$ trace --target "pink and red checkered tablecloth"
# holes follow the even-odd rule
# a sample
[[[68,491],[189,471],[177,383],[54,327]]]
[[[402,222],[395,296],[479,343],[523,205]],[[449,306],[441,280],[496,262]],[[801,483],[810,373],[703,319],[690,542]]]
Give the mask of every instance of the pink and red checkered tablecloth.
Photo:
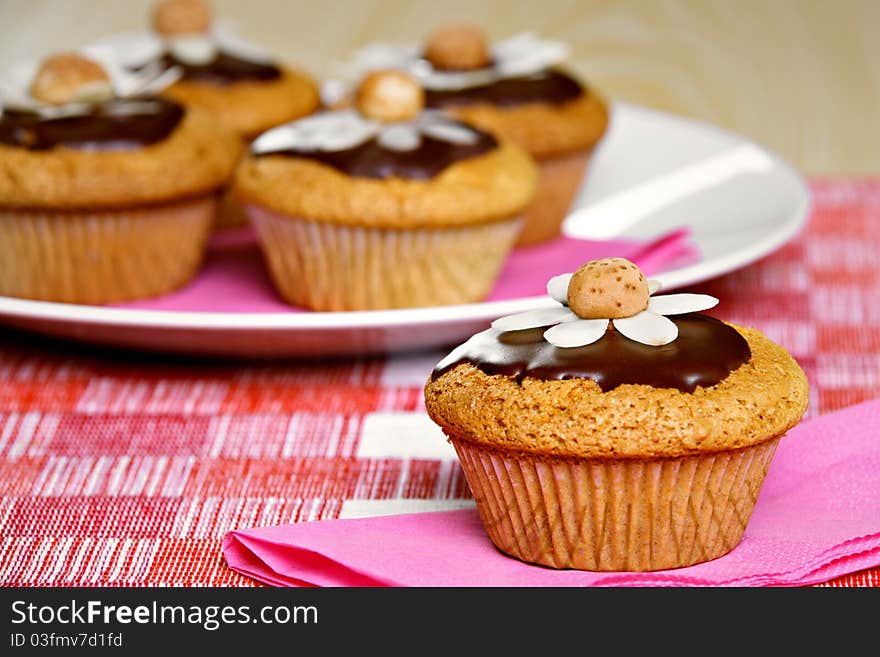
[[[115,353],[0,329],[0,586],[132,586],[255,585],[226,567],[220,552],[221,536],[232,529],[328,518],[459,507],[473,503],[453,452],[423,413],[422,385],[442,352],[321,362],[221,362]],[[880,396],[880,180],[821,180],[812,182],[813,210],[805,232],[776,253],[747,268],[693,288],[722,298],[714,314],[737,323],[756,326],[789,349],[805,369],[812,384],[811,416]],[[880,586],[880,567],[834,579],[828,586]]]

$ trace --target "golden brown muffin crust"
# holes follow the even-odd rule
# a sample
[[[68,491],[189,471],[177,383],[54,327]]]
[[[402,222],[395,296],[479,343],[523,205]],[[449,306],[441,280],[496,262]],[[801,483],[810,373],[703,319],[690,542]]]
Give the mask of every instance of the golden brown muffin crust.
[[[248,141],[267,129],[309,114],[316,110],[320,101],[318,87],[315,81],[305,73],[291,68],[283,68],[281,76],[274,80],[237,81],[227,85],[217,85],[199,81],[181,80],[167,88],[163,93],[167,97],[184,104],[201,108],[236,131]]]
[[[522,212],[533,196],[537,179],[537,169],[531,158],[518,147],[504,141],[488,153],[452,164],[431,180],[379,179],[352,177],[332,167],[310,159],[282,155],[248,156],[240,166],[235,179],[236,192],[244,202],[257,204],[280,213],[304,219],[345,225],[392,228],[440,227],[489,222],[509,218]]]
[[[756,329],[733,326],[747,339],[752,357],[717,385],[687,393],[674,389],[626,384],[605,393],[590,379],[552,380],[524,379],[521,385],[508,376],[489,376],[470,364],[461,364],[425,385],[425,399],[428,415],[449,434],[488,448],[547,456],[609,458],[670,457],[727,450],[757,444],[785,433],[800,420],[808,403],[808,385],[804,372],[784,348],[771,341]]]
[[[109,208],[161,203],[211,193],[226,183],[233,173],[243,147],[238,136],[199,110],[188,109],[180,123],[168,137],[160,142],[137,149],[120,151],[88,151],[62,147],[36,151],[0,144],[0,207],[60,209]]]
[[[508,138],[527,150],[533,156],[540,159],[567,154],[575,151],[592,149],[608,129],[609,111],[606,102],[596,94],[585,89],[583,96],[562,104],[531,103],[510,107],[503,107],[482,103],[455,108],[451,111],[458,117],[483,129]]]

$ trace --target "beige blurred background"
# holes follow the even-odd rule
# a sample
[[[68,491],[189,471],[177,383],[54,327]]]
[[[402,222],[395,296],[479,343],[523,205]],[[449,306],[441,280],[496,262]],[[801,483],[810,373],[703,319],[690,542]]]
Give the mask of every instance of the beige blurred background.
[[[880,0],[577,0],[427,0],[408,2],[401,0],[213,0],[216,13],[236,22],[242,34],[320,76],[331,74],[333,65],[357,47],[374,40],[416,43],[438,22],[468,19],[482,25],[494,39],[527,29],[569,42],[572,49],[570,67],[611,98],[694,117],[739,132],[780,153],[808,175],[880,174]],[[147,23],[150,0],[0,0],[0,61],[73,47],[113,31],[142,29]]]

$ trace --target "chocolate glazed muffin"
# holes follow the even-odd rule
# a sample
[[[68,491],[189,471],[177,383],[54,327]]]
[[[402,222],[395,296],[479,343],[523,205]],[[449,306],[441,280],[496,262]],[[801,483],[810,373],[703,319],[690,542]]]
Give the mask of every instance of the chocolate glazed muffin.
[[[246,145],[259,134],[270,128],[312,113],[319,105],[318,85],[306,72],[290,65],[280,63],[264,51],[238,38],[224,21],[215,20],[210,5],[203,0],[162,0],[153,7],[151,44],[143,49],[150,56],[130,62],[137,67],[157,67],[162,70],[175,69],[181,72],[178,80],[163,91],[164,96],[178,103],[204,110],[240,135]],[[248,224],[245,215],[230,192],[223,197],[216,219],[216,228],[238,227]],[[123,36],[113,41],[123,51],[131,48]]]
[[[552,567],[605,571],[646,571],[681,567],[717,558],[740,543],[779,440],[801,419],[807,405],[808,386],[804,373],[788,353],[756,330],[735,326],[699,313],[718,301],[705,295],[681,294],[649,297],[658,288],[623,258],[590,262],[573,275],[553,278],[547,290],[562,306],[504,318],[464,343],[438,364],[425,388],[426,409],[455,447],[489,537],[500,550],[525,561]]]
[[[529,153],[538,163],[539,179],[536,195],[526,214],[526,219],[517,244],[528,245],[556,238],[582,182],[592,152],[606,132],[609,118],[608,108],[601,96],[561,66],[568,51],[561,43],[538,39],[529,34],[518,35],[490,45],[483,31],[469,24],[453,24],[440,27],[429,34],[421,48],[412,49],[378,44],[363,50],[356,58],[355,68],[369,68],[376,62],[405,68],[417,76],[426,91],[426,107],[447,111],[471,124],[513,141]]]
[[[359,88],[354,109],[321,113],[269,131],[257,140],[236,175],[236,191],[257,231],[274,282],[282,296],[292,304],[325,311],[415,307],[480,301],[488,293],[520,229],[522,212],[533,197],[536,169],[527,154],[513,144],[436,112],[423,111],[423,90],[413,78],[401,72],[377,71],[366,77]]]
[[[41,300],[77,303],[103,303],[159,295],[186,284],[198,268],[216,208],[218,192],[233,171],[242,148],[238,137],[208,116],[152,94],[169,78],[129,75],[109,60],[102,65],[78,52],[49,57],[36,72],[8,79],[0,123],[0,294]]]
[[[319,106],[318,88],[315,81],[303,71],[277,62],[266,53],[238,39],[221,23],[215,21],[210,6],[203,0],[164,0],[155,5],[152,16],[153,29],[163,45],[156,61],[141,64],[158,63],[164,68],[178,67],[182,74],[178,80],[164,90],[164,95],[180,103],[204,109],[249,141],[267,129],[309,114]]]

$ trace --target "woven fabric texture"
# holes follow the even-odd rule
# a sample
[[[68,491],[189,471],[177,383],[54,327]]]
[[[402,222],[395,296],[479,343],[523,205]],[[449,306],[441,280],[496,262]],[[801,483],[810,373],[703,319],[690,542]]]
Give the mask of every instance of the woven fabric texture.
[[[227,568],[220,553],[221,536],[232,529],[330,518],[461,507],[473,503],[453,451],[423,412],[422,385],[442,352],[308,363],[299,361],[223,362],[127,354],[48,340],[2,328],[0,344],[0,586],[255,586],[255,582]],[[740,324],[755,326],[789,349],[805,370],[813,388],[808,417],[880,396],[880,180],[814,180],[812,213],[804,232],[773,255],[731,274],[688,289],[718,296],[722,301],[712,314]],[[840,577],[821,586],[880,586],[880,567]]]

